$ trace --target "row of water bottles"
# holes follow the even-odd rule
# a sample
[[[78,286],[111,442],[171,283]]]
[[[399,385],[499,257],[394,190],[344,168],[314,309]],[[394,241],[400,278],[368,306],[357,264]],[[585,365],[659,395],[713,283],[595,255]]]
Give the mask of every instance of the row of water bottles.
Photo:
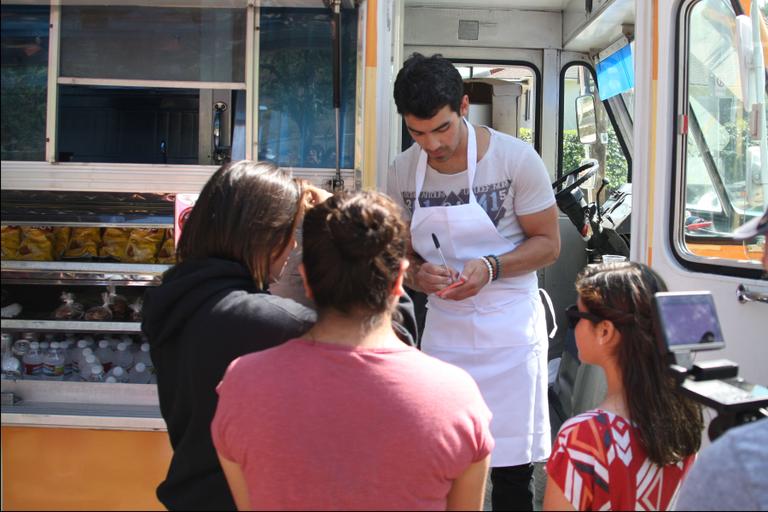
[[[97,339],[90,335],[85,335],[78,337],[73,334],[55,335],[49,334],[41,341],[36,333],[25,333],[21,338],[13,340],[11,334],[3,333],[4,349],[2,363],[3,379],[25,379],[36,380],[106,382],[111,383],[137,383],[146,384],[155,382],[154,369],[149,353],[149,344],[145,341],[137,344],[129,334],[120,337],[108,336]]]

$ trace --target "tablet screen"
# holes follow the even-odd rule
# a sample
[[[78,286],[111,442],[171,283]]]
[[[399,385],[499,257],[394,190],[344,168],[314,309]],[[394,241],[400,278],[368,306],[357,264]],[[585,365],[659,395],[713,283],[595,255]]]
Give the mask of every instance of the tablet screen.
[[[655,302],[662,335],[667,345],[670,350],[704,350],[720,348],[724,345],[724,340],[718,319],[713,298],[709,292],[690,292],[686,293],[667,292],[655,294]]]

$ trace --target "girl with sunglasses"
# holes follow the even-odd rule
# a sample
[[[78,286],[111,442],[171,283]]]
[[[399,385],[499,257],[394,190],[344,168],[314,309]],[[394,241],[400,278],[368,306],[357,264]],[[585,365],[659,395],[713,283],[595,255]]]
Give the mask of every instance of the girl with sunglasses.
[[[574,330],[581,362],[600,366],[605,371],[607,390],[605,398],[597,408],[571,418],[560,429],[547,465],[548,481],[544,499],[544,510],[667,510],[700,445],[703,421],[700,407],[678,393],[674,380],[668,373],[663,349],[653,333],[652,297],[655,293],[667,289],[662,279],[648,267],[640,263],[622,262],[589,267],[577,277],[578,303],[565,311]]]

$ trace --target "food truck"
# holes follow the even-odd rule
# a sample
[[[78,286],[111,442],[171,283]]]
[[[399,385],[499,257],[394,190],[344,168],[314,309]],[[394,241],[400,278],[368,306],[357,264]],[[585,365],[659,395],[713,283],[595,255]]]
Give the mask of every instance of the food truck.
[[[768,53],[767,6],[763,0],[273,0],[36,1],[2,0],[2,120],[0,222],[2,229],[2,509],[161,509],[153,490],[165,476],[171,452],[140,327],[143,290],[160,283],[171,264],[183,216],[210,175],[227,160],[259,159],[272,161],[329,190],[385,189],[387,170],[395,155],[411,143],[391,98],[396,72],[410,53],[441,53],[459,68],[471,100],[470,119],[526,140],[540,153],[557,188],[562,244],[561,260],[539,272],[540,285],[552,296],[559,332],[552,338],[550,358],[575,371],[561,382],[559,394],[567,416],[591,406],[601,389],[599,375],[562,357],[566,334],[563,308],[575,301],[574,278],[582,267],[612,254],[651,264],[673,290],[711,290],[727,346],[702,357],[735,360],[744,379],[767,385],[768,346],[764,342],[768,281],[760,266],[766,239],[734,240],[733,231],[766,210],[768,195],[765,64]]]

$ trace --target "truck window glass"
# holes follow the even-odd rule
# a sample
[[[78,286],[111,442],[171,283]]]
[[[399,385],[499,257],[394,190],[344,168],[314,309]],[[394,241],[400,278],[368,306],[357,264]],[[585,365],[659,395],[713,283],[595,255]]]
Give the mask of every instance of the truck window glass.
[[[94,162],[160,164],[219,165],[229,158],[244,158],[244,151],[232,151],[232,147],[244,149],[244,129],[237,119],[245,119],[245,48],[246,10],[219,8],[164,8],[125,6],[67,6],[61,9],[60,71],[58,79],[58,109],[56,160],[62,162]]]
[[[1,55],[0,65],[1,73],[1,93],[2,113],[0,117],[2,126],[1,130],[0,159],[5,160],[41,161],[45,159],[45,142],[49,33],[49,6],[16,6],[2,5],[0,12],[2,30],[0,39]]]
[[[743,81],[749,80],[748,72],[740,67],[737,34],[737,20],[729,2],[722,0],[702,0],[694,4],[688,12],[684,59],[687,93],[681,109],[687,113],[687,131],[683,128],[680,172],[683,176],[677,220],[678,224],[677,251],[684,258],[699,264],[749,268],[757,268],[765,246],[764,237],[745,242],[732,240],[733,231],[747,221],[762,214],[768,204],[766,193],[768,177],[761,174],[760,163],[761,157],[760,140],[750,128],[753,105],[762,103],[763,117],[767,97],[765,90],[751,94],[753,102],[744,97]],[[763,12],[763,30],[766,18]]]
[[[262,8],[260,12],[258,150],[259,159],[272,160],[279,165],[312,168],[336,168],[335,117],[333,104],[331,14],[327,9],[304,9]],[[355,94],[357,47],[357,10],[343,9],[341,28],[341,98],[340,121],[341,152],[340,163],[342,168],[352,168],[354,164],[355,126]]]
[[[610,182],[605,188],[606,194],[618,189],[628,181],[629,165],[605,106],[599,99],[596,83],[590,69],[582,64],[574,63],[567,67],[562,74],[561,92],[563,100],[563,110],[561,118],[561,134],[562,148],[560,155],[558,176],[578,167],[587,159],[597,159],[599,167],[597,184],[603,176]],[[597,126],[597,140],[589,145],[580,142],[577,127],[577,98],[590,94],[595,95],[595,103]]]

